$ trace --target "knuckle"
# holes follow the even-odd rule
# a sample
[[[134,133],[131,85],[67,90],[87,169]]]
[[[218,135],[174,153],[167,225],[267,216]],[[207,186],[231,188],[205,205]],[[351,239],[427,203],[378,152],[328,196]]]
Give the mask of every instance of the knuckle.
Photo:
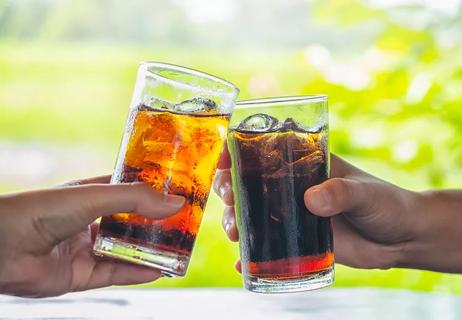
[[[223,200],[226,205],[232,205],[234,202],[234,195],[232,189],[228,189],[223,195]]]
[[[328,185],[328,190],[333,197],[334,200],[338,201],[343,203],[344,202],[349,198],[351,197],[351,189],[348,183],[348,182],[343,179],[339,178],[333,178]]]
[[[145,194],[152,194],[154,190],[151,187],[144,183],[136,182],[132,182],[130,183],[129,184],[129,190],[131,190],[135,192],[136,193],[140,194],[140,193],[144,195]]]
[[[137,183],[136,185],[135,183],[135,188],[139,189],[141,192],[146,193],[152,193],[154,190],[148,185],[144,183]]]
[[[231,183],[231,174],[229,170],[228,170],[224,172],[223,171],[222,179],[225,181],[223,182]]]
[[[213,184],[213,189],[217,194],[219,193],[219,189],[221,182],[222,174],[221,170],[218,170],[215,177]]]

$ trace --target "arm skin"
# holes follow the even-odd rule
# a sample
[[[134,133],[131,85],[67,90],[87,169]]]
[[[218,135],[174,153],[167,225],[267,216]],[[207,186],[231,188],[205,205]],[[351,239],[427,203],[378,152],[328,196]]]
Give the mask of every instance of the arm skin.
[[[386,269],[395,267],[419,269],[453,273],[462,273],[462,190],[448,190],[421,192],[414,192],[403,189],[375,177],[357,168],[332,154],[331,171],[332,178],[319,185],[312,187],[305,192],[304,198],[307,208],[316,215],[333,218],[335,261],[356,268],[375,268]],[[239,237],[236,222],[230,176],[230,162],[229,155],[226,150],[222,156],[214,188],[226,205],[223,217],[223,226],[230,240],[237,241]]]
[[[417,210],[419,210],[416,219],[421,220],[416,223],[417,227],[416,236],[414,240],[406,245],[403,251],[403,257],[397,264],[398,267],[421,269],[452,273],[462,273],[462,190],[439,190],[420,193],[418,206]]]
[[[160,275],[159,271],[131,264],[97,258],[92,253],[93,240],[98,228],[93,222],[97,217],[122,212],[137,212],[151,218],[164,218],[177,212],[184,204],[184,197],[168,195],[164,197],[145,184],[140,183],[130,184],[108,185],[109,177],[105,176],[75,182],[70,185],[51,189],[33,191],[0,196],[0,294],[6,294],[27,297],[38,297],[53,296],[75,291],[79,291],[113,285],[124,285],[148,282],[157,279]]]

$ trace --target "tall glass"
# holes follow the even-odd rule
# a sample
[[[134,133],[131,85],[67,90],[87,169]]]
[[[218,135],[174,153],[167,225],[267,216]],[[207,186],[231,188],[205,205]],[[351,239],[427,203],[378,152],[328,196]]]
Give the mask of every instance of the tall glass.
[[[224,142],[231,114],[239,91],[233,84],[207,74],[182,67],[160,63],[147,62],[140,65],[132,101],[115,169],[110,183],[121,183],[142,181],[165,194],[174,194],[186,197],[185,206],[173,216],[162,220],[153,220],[135,213],[119,213],[102,219],[94,247],[94,252],[99,255],[116,258],[160,269],[167,276],[181,276],[185,275],[217,165]]]
[[[232,116],[228,139],[228,143],[232,161],[232,175],[240,242],[242,270],[245,286],[249,291],[268,293],[277,293],[301,291],[323,287],[332,284],[334,276],[333,234],[330,219],[316,216],[309,212],[304,204],[304,192],[310,187],[326,180],[329,174],[328,127],[327,96],[299,96],[268,99],[243,101],[238,103]]]

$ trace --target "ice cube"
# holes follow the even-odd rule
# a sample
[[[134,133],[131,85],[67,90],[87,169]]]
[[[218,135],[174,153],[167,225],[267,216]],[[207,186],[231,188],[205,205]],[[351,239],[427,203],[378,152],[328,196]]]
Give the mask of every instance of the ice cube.
[[[195,98],[187,100],[184,101],[174,105],[173,108],[174,111],[192,113],[207,113],[213,110],[216,110],[217,107],[214,101],[210,99],[201,97],[195,97]]]
[[[147,96],[149,97],[145,97],[143,101],[143,105],[155,109],[171,110],[174,107],[169,102],[156,98],[157,97]]]
[[[306,139],[306,135],[304,135],[300,136],[292,132],[290,132],[280,136],[279,147],[282,148],[286,148],[289,152],[293,152],[293,150],[307,149],[309,146],[308,142]]]
[[[237,128],[238,130],[256,132],[270,132],[277,131],[281,126],[277,118],[264,114],[255,114],[246,118],[241,122]]]
[[[260,158],[260,162],[265,172],[270,173],[270,172],[274,172],[280,169],[284,162],[283,160],[282,151],[280,150],[272,150],[272,151],[266,154],[262,154]]]
[[[292,118],[287,118],[282,125],[284,131],[290,131],[305,132],[307,131],[303,126],[298,123]]]
[[[323,131],[327,131],[327,126],[325,125],[321,126],[317,126],[309,128],[307,131],[310,133],[318,134],[322,132]]]
[[[300,176],[313,174],[313,173],[318,171],[321,166],[324,162],[324,153],[318,150],[300,159],[290,163],[288,163],[283,166],[272,175],[273,178],[277,178],[282,176],[289,175]]]
[[[301,175],[301,173],[308,174],[317,171],[324,162],[324,153],[318,150],[292,163],[288,164],[289,168],[297,175]]]
[[[322,182],[327,179],[328,173],[328,168],[326,164],[325,154],[321,151],[318,150],[311,154],[298,160],[293,163],[288,165],[289,167],[289,171],[293,172],[295,177],[294,181],[294,185],[296,190],[300,190],[301,193],[307,189],[314,185]],[[300,194],[299,198],[302,203],[299,205],[303,205],[303,196],[304,195]]]

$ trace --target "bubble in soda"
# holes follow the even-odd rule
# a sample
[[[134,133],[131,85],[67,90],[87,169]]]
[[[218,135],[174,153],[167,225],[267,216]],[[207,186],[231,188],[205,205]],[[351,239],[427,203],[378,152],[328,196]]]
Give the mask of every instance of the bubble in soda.
[[[255,114],[248,117],[243,120],[236,129],[243,131],[258,132],[270,132],[278,130],[281,126],[278,120],[271,116],[265,114],[259,113],[260,114]]]
[[[173,106],[173,110],[178,112],[199,113],[204,113],[206,114],[212,111],[216,110],[216,105],[214,101],[210,99],[202,97],[195,97],[195,98],[183,101],[183,102],[176,104]]]

